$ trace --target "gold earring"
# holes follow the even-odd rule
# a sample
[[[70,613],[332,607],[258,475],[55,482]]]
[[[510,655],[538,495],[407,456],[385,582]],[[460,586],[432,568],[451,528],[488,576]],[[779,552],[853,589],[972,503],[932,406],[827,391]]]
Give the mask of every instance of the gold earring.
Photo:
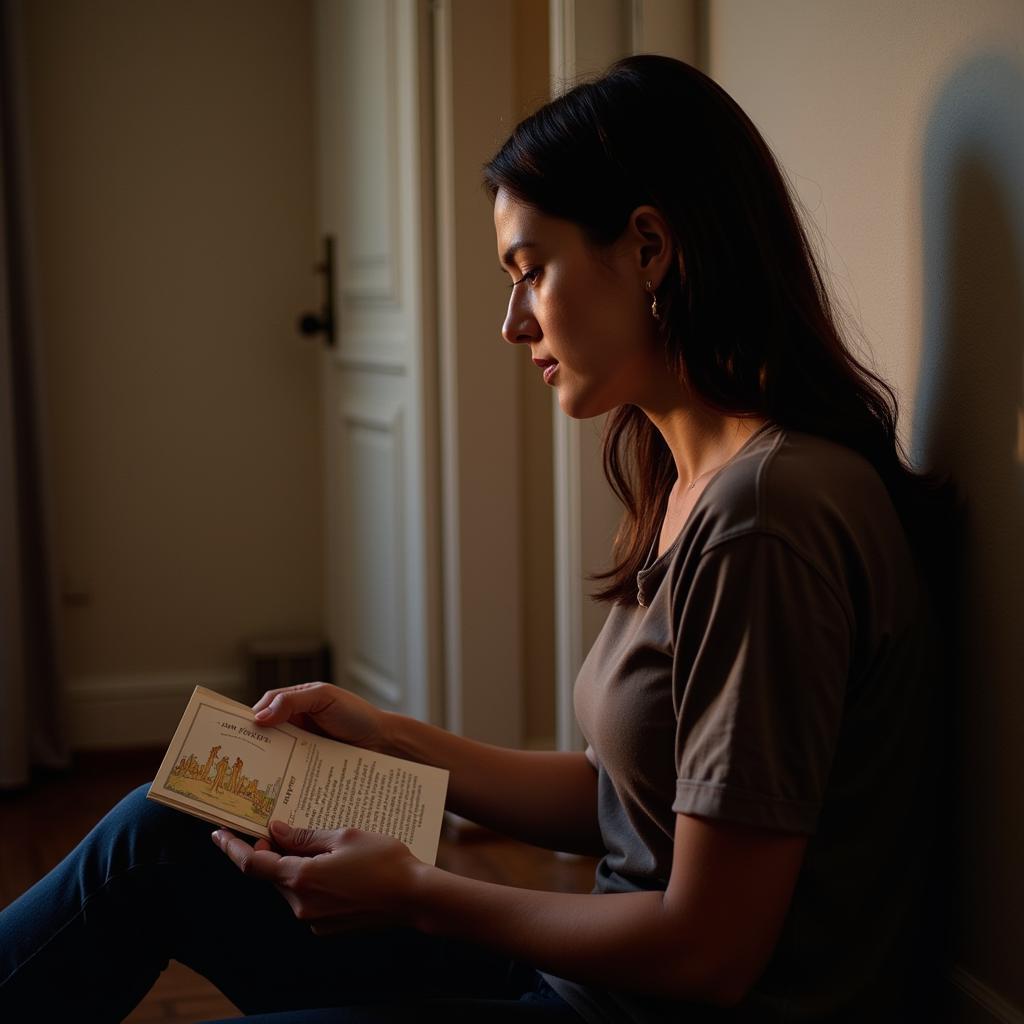
[[[654,320],[660,320],[660,315],[657,302],[657,297],[654,291],[653,282],[649,279],[645,281],[645,289],[651,296],[651,314]]]

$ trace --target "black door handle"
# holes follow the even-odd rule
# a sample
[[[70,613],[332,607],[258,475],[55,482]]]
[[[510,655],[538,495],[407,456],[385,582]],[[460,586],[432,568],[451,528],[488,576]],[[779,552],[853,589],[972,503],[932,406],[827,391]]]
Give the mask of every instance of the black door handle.
[[[315,271],[324,276],[324,304],[320,314],[308,312],[301,315],[298,324],[299,332],[306,336],[324,335],[324,343],[331,348],[335,345],[334,291],[334,274],[333,270],[334,238],[328,235],[324,237],[324,259],[314,267]]]

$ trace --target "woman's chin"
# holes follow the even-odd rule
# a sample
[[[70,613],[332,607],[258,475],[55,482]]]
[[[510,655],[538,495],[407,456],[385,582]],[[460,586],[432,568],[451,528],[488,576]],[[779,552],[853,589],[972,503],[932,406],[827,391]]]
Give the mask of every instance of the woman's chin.
[[[558,400],[561,411],[571,418],[581,420],[589,419],[604,414],[616,406],[604,402],[596,401],[594,396],[586,396],[574,395],[567,389],[558,388]]]

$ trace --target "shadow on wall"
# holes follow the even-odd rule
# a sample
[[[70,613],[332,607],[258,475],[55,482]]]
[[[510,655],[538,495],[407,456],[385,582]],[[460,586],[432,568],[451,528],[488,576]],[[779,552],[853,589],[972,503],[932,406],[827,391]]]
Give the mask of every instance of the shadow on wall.
[[[924,344],[913,435],[914,463],[950,472],[966,502],[963,560],[955,731],[959,754],[959,887],[954,955],[968,989],[978,981],[1011,1003],[1024,1007],[1024,987],[1017,957],[1024,946],[1024,817],[1015,812],[1024,778],[1024,686],[1021,682],[1024,659],[1024,499],[1024,69],[1012,57],[989,53],[973,59],[952,74],[938,95],[926,129],[922,174]]]

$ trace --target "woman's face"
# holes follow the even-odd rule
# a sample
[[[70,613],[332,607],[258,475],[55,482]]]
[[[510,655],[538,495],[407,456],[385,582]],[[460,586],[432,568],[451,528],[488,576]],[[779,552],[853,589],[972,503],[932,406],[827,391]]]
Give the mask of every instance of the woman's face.
[[[509,342],[526,344],[546,383],[557,389],[561,410],[575,418],[593,417],[626,403],[642,404],[665,372],[636,248],[627,241],[596,251],[575,223],[548,216],[499,190],[493,209],[499,260],[514,282],[501,335]]]

